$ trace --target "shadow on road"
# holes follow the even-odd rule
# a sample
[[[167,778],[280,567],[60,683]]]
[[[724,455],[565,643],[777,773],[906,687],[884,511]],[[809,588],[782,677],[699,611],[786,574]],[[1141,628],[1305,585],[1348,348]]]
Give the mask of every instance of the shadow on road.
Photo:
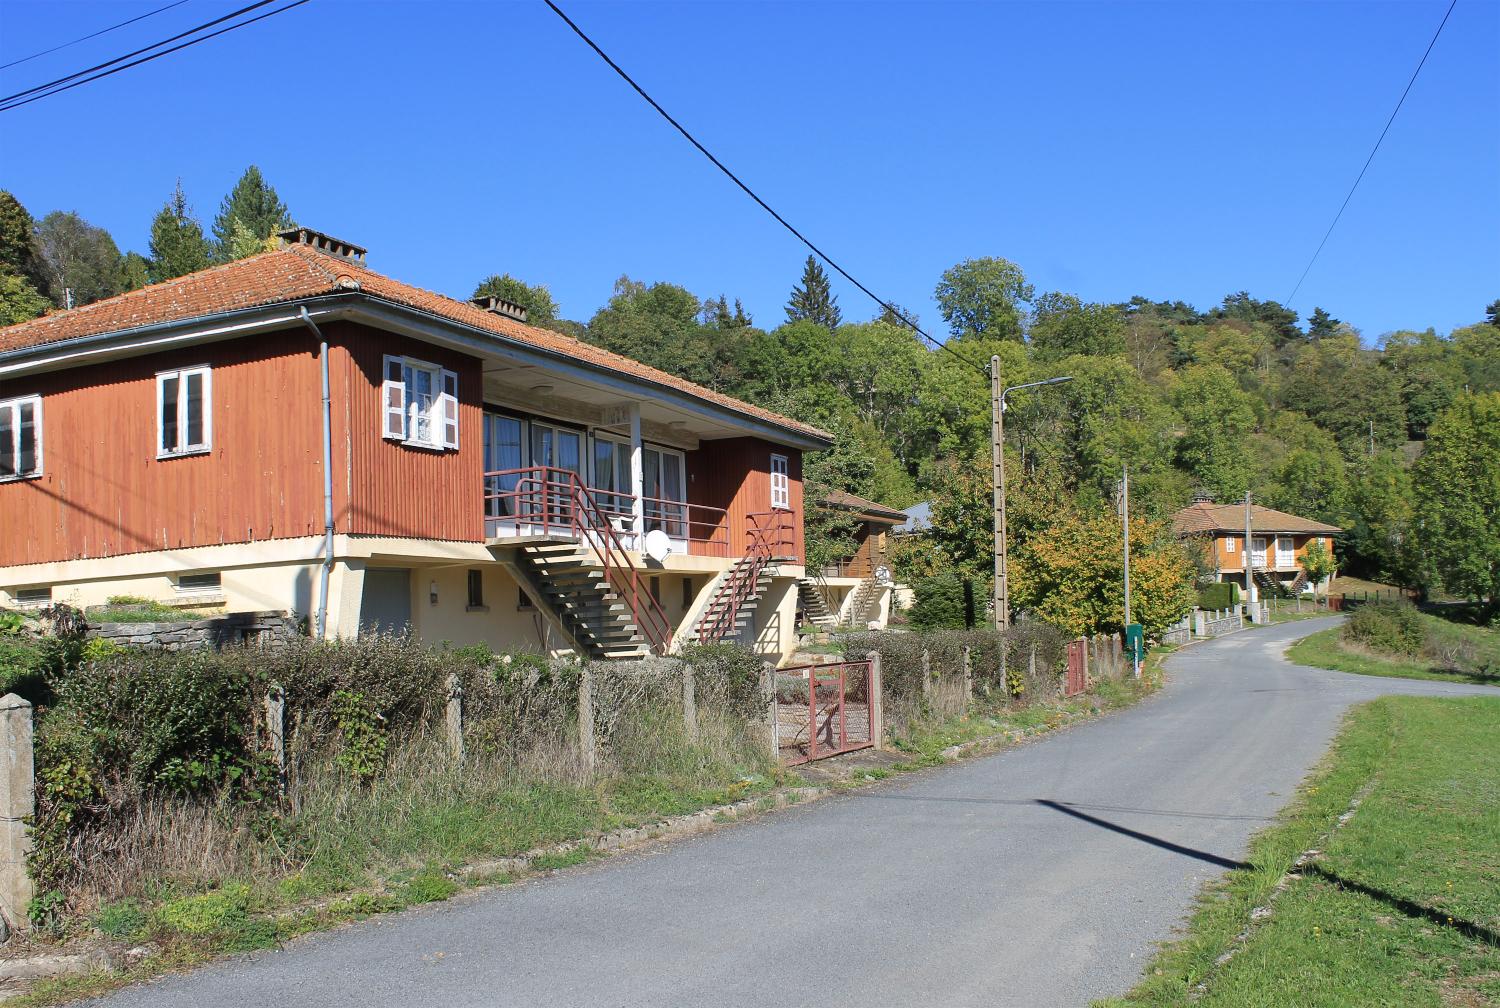
[[[1067,815],[1156,847],[1229,869],[1250,868],[1249,863],[1222,857],[1218,855],[1177,844],[1159,837],[1128,828],[1082,811],[1063,803],[1047,799],[1037,799],[1036,803]]]

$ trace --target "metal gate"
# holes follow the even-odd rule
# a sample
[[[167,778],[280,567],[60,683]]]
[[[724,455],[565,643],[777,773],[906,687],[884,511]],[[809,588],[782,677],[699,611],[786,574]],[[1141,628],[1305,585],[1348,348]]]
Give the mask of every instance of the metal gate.
[[[1063,694],[1067,698],[1086,692],[1088,684],[1087,657],[1087,640],[1079,639],[1069,643],[1067,650],[1067,664]]]
[[[793,765],[871,747],[870,710],[868,691],[870,663],[865,661],[798,666],[780,669],[776,674],[776,716],[777,748],[783,763]]]

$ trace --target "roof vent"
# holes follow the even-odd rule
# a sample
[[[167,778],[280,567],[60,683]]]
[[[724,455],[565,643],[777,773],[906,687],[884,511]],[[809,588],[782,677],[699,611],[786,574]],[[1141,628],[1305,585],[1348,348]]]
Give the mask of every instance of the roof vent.
[[[494,296],[479,296],[471,299],[470,303],[483,310],[509,318],[522,323],[527,322],[527,311],[524,307],[505,299]]]
[[[1191,501],[1192,504],[1214,504],[1214,498],[1212,493],[1203,489],[1199,489],[1194,492]]]
[[[363,265],[368,251],[364,248],[307,227],[296,227],[278,232],[283,247],[293,245],[304,245],[330,255]]]

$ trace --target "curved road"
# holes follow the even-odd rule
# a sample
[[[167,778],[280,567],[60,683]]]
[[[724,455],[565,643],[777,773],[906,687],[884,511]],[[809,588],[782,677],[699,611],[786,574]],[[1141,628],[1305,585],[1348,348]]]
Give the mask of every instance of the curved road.
[[[97,1003],[113,1006],[549,1006],[850,1006],[1080,1006],[1131,987],[1152,950],[1184,918],[1201,886],[1243,856],[1248,837],[1272,818],[1325,751],[1349,705],[1387,693],[1500,695],[1500,689],[1354,676],[1293,666],[1280,658],[1286,644],[1332,623],[1322,620],[1256,629],[1188,649],[1169,660],[1169,688],[1134,708],[1007,752],[869,788],[692,839],[297,941],[286,949],[219,964],[129,990]]]

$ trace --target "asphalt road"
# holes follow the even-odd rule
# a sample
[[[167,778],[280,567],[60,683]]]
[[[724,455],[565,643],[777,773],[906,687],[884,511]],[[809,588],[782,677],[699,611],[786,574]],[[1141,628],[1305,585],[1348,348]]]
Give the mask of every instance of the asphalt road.
[[[1499,689],[1356,676],[1292,666],[1280,658],[1285,644],[1329,624],[1325,620],[1258,629],[1193,647],[1170,659],[1168,689],[1130,710],[1001,754],[919,774],[674,844],[299,940],[288,947],[127,990],[98,1003],[113,1006],[445,1006],[805,1006],[1081,1006],[1132,987],[1154,945],[1184,919],[1200,886],[1244,855],[1248,837],[1275,815],[1326,749],[1349,705],[1387,693],[1500,695]]]

